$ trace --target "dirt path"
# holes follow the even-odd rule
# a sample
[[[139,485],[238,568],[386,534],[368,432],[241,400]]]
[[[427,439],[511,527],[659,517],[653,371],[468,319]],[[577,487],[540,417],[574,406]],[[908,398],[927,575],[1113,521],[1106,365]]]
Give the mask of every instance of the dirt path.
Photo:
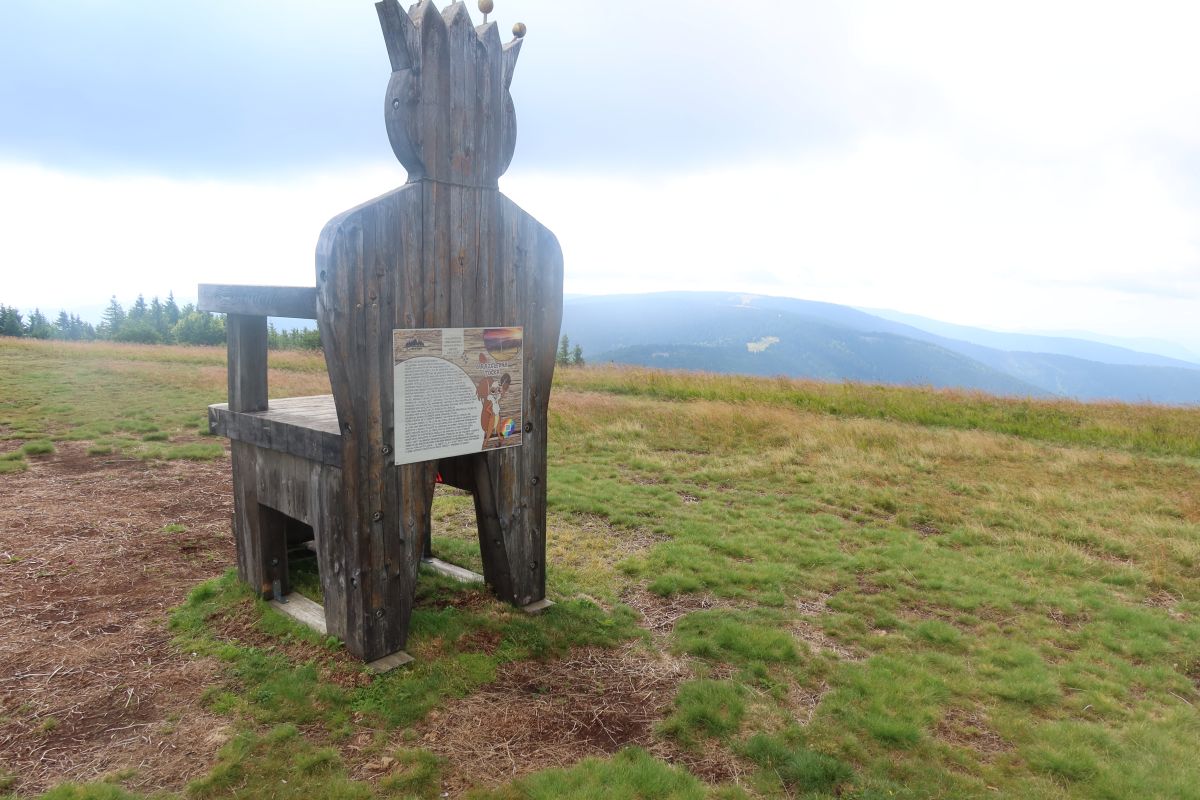
[[[211,462],[145,462],[113,456],[87,457],[84,444],[65,442],[54,455],[32,459],[28,471],[0,478],[0,774],[17,775],[20,794],[34,794],[64,780],[85,781],[128,769],[136,772],[123,784],[129,788],[177,788],[209,769],[229,730],[225,721],[199,709],[198,697],[214,680],[216,664],[174,651],[165,624],[166,614],[201,580],[221,574],[234,562],[230,525],[231,501],[228,459]]]

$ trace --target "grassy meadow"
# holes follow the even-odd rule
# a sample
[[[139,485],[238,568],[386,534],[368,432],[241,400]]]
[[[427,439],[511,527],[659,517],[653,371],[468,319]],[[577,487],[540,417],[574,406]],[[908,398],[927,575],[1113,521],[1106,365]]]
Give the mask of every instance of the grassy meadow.
[[[1200,798],[1200,409],[1020,400],[919,389],[604,368],[560,369],[551,400],[549,592],[558,605],[532,619],[493,602],[462,602],[474,590],[423,574],[410,644],[413,666],[369,679],[327,642],[252,600],[231,576],[199,585],[169,621],[179,646],[221,660],[229,681],[205,693],[204,702],[236,730],[207,775],[187,786],[185,798],[439,798],[447,759],[423,747],[417,726],[456,699],[473,697],[510,670],[534,660],[549,670],[583,648],[615,649],[654,664],[665,657],[683,669],[653,736],[664,748],[631,748],[470,793],[475,798],[976,798]],[[205,435],[205,405],[225,398],[224,349],[0,340],[0,472],[18,472],[65,440],[87,441],[90,453],[148,458],[225,459],[222,442]],[[435,501],[435,550],[444,558],[478,569],[468,496],[446,492]],[[271,354],[270,391],[275,397],[328,392],[322,356],[292,351]],[[270,648],[223,640],[217,622],[234,613],[250,618]],[[348,740],[390,766],[384,778],[360,781],[344,759]],[[52,789],[48,798],[127,798],[119,774],[106,783]],[[688,759],[737,764],[739,779],[707,783],[687,768]],[[673,609],[668,624],[647,624],[663,609]],[[656,752],[682,754],[669,765]]]

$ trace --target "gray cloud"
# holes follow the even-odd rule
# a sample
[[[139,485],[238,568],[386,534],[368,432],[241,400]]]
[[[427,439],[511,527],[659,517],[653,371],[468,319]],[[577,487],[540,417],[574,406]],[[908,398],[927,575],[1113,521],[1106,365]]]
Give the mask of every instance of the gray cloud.
[[[382,96],[388,77],[387,60],[371,3],[216,0],[198,4],[120,3],[46,3],[39,0],[8,0],[0,13],[0,101],[10,122],[0,127],[0,157],[86,171],[140,171],[181,176],[241,176],[390,159],[382,122]],[[514,86],[520,130],[517,164],[527,167],[649,171],[774,156],[836,145],[854,133],[854,95],[898,96],[886,87],[869,85],[824,41],[841,23],[815,4],[789,12],[808,25],[800,32],[757,16],[730,15],[723,5],[700,3],[683,12],[669,6],[614,2],[586,9],[517,1],[498,4],[498,11],[524,15],[531,29]],[[868,113],[890,115],[881,99]]]

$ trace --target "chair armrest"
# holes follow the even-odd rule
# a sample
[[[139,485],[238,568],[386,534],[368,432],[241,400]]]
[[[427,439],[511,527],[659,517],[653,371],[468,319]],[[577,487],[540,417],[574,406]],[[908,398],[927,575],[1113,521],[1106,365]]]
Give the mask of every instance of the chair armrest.
[[[249,316],[276,317],[307,319],[316,319],[316,287],[288,287],[214,284],[199,284],[197,309],[204,311]]]

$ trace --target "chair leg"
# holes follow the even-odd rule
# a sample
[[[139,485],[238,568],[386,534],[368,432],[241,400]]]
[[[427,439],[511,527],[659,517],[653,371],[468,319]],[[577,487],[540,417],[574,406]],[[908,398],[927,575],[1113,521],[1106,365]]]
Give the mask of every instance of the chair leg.
[[[502,585],[485,574],[500,598],[523,608],[545,598],[545,557],[546,489],[543,472],[545,461],[544,448],[539,454],[534,443],[476,456],[476,508],[481,540],[481,551],[486,571],[490,560],[497,562],[493,567],[495,573],[503,572],[504,592],[500,591]],[[485,536],[485,530],[499,530],[500,536]],[[501,547],[494,544],[496,537],[502,542]]]
[[[387,485],[385,495],[378,505],[349,496],[356,485],[348,481],[344,469],[323,467],[319,480],[318,506],[313,516],[328,633],[343,640],[349,653],[370,662],[402,651],[406,643],[434,480],[434,473],[427,465],[406,465],[396,469],[395,483]],[[372,508],[394,509],[373,519]]]
[[[280,513],[259,504],[257,489],[257,448],[250,444],[234,441],[232,447],[234,502],[234,531],[237,550],[239,577],[264,598],[272,597],[277,588],[281,594],[289,591],[287,572],[287,518]]]

